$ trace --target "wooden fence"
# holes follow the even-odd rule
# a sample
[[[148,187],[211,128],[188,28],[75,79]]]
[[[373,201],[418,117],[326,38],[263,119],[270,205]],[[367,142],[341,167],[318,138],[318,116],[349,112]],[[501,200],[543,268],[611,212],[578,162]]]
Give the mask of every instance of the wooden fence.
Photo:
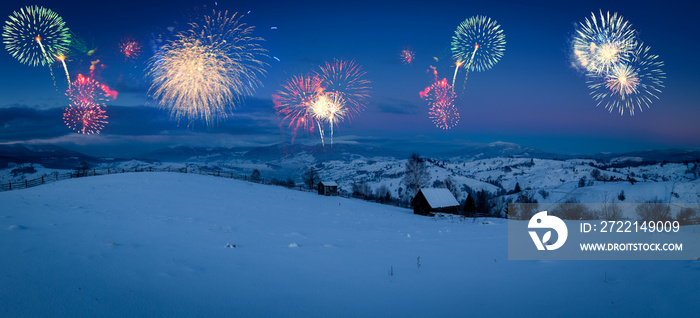
[[[206,169],[194,169],[190,167],[179,168],[146,166],[144,167],[136,167],[128,169],[116,169],[98,170],[94,169],[82,170],[75,170],[68,172],[61,173],[57,172],[46,174],[37,178],[14,182],[0,183],[0,192],[14,190],[30,188],[44,184],[69,179],[122,173],[139,172],[162,172],[185,173],[204,175],[240,180],[262,184],[282,186],[304,192],[316,192],[316,189],[309,189],[303,185],[294,184],[293,187],[283,182],[274,182],[277,180],[265,180],[263,177],[258,180],[253,180],[247,175],[229,171]],[[338,191],[338,196],[346,198],[354,198],[388,205],[406,207],[392,200],[387,202],[374,200],[367,198],[354,196],[350,193],[343,191]]]
[[[94,169],[82,170],[77,170],[61,173],[56,172],[44,175],[37,178],[13,182],[0,183],[0,192],[14,190],[29,188],[52,182],[69,179],[122,173],[137,172],[164,172],[187,173],[234,179],[263,184],[272,185],[279,185],[307,192],[316,192],[316,189],[308,189],[300,185],[296,185],[291,186],[273,182],[267,181],[263,178],[256,180],[252,180],[248,175],[235,173],[231,171],[195,169],[186,167],[182,168],[160,167],[146,166],[148,167],[137,167],[129,169],[116,169],[98,170]],[[350,194],[341,191],[338,196],[347,197],[351,197]]]

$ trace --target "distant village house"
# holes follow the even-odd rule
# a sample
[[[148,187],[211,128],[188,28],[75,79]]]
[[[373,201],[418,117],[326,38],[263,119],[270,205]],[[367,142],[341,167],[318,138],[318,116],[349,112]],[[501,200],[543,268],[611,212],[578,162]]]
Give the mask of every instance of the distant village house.
[[[418,192],[412,201],[411,204],[414,210],[414,214],[424,215],[428,215],[436,213],[443,213],[458,214],[460,205],[452,193],[446,188],[423,188]]]
[[[319,195],[332,196],[337,196],[338,194],[338,187],[337,183],[329,181],[322,181],[318,183],[318,193]]]

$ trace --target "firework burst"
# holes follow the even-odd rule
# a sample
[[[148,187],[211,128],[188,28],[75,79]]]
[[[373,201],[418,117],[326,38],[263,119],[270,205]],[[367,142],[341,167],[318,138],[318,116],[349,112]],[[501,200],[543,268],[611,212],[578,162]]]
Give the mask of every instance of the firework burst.
[[[636,109],[643,112],[643,106],[649,107],[653,100],[659,98],[665,77],[665,73],[660,69],[664,64],[657,55],[650,54],[650,47],[640,42],[625,63],[618,63],[610,68],[603,76],[590,76],[587,81],[593,97],[598,102],[597,106],[602,105],[609,111],[617,110],[623,116],[626,110],[633,116]]]
[[[70,128],[82,134],[98,134],[104,127],[107,122],[108,115],[107,117],[105,110],[102,109],[99,104],[93,103],[84,103],[81,102],[77,103],[73,103],[64,109],[63,117],[64,123]]]
[[[340,94],[334,93],[320,94],[311,105],[310,109],[317,122],[321,136],[322,143],[324,143],[324,133],[320,123],[323,121],[328,122],[330,127],[331,145],[333,145],[334,127],[338,122],[343,120],[347,112],[344,101]]]
[[[76,80],[71,83],[70,87],[67,91],[66,94],[72,104],[80,105],[95,104],[102,105],[111,97],[106,94],[111,91],[105,85],[98,82],[91,77],[86,77],[80,74],[76,78]]]
[[[600,11],[599,15],[592,13],[590,18],[586,18],[586,20],[578,24],[573,41],[573,64],[580,69],[593,74],[600,75],[608,72],[618,64],[628,62],[637,46],[636,31],[632,29],[632,25],[616,13],[611,15],[609,11],[604,14]]]
[[[477,71],[479,72],[491,69],[504,55],[506,41],[504,33],[497,21],[485,16],[475,16],[465,20],[458,26],[452,39],[451,48],[453,57],[457,62],[455,73],[455,78],[458,69],[462,66],[466,69],[467,74],[471,71]]]
[[[52,10],[38,6],[29,6],[16,11],[10,15],[3,28],[3,42],[6,48],[11,55],[22,63],[33,66],[42,65],[50,65],[59,56],[66,55],[70,41],[69,31],[61,17]]]
[[[140,54],[142,50],[142,47],[140,43],[130,38],[125,38],[120,42],[119,47],[119,52],[123,55],[125,59],[137,59]]]
[[[451,102],[447,104],[435,104],[431,107],[429,111],[429,115],[436,127],[447,130],[452,128],[458,124],[460,116],[456,108]]]
[[[327,62],[317,70],[317,75],[320,81],[320,85],[324,92],[337,94],[345,103],[347,110],[347,116],[352,117],[360,112],[364,109],[370,96],[371,91],[370,86],[371,82],[365,78],[366,72],[363,71],[361,66],[357,65],[354,61],[339,60],[335,59],[332,63]]]
[[[414,51],[410,48],[404,48],[399,54],[400,59],[403,64],[408,65],[412,64],[413,60],[415,59],[415,55]]]
[[[314,102],[322,91],[317,77],[305,75],[297,75],[289,79],[273,96],[273,101],[277,115],[283,118],[283,121],[288,122],[288,127],[293,129],[293,138],[295,137],[298,130],[313,132],[315,124],[315,117],[312,111],[311,107]]]
[[[240,22],[240,16],[234,14],[230,18],[227,12],[215,14],[211,16],[206,16],[202,24],[191,23],[189,31],[178,34],[174,40],[164,45],[150,60],[148,74],[153,79],[149,92],[161,107],[169,109],[172,117],[180,121],[183,117],[192,122],[196,119],[204,119],[209,126],[226,117],[229,110],[242,102],[245,95],[251,95],[260,83],[258,76],[264,74],[265,63],[259,60],[267,54],[260,44],[261,38],[251,36],[254,29]]]
[[[436,127],[444,129],[452,129],[459,121],[460,116],[454,104],[454,101],[456,97],[452,86],[447,82],[447,78],[440,81],[437,81],[430,86],[426,87],[423,91],[419,92],[420,97],[428,102],[430,106],[429,115]]]

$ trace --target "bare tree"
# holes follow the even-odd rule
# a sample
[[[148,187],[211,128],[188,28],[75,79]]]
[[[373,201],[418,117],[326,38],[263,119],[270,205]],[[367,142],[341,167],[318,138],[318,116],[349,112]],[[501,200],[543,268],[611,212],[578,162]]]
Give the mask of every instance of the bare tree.
[[[639,204],[636,208],[636,213],[640,220],[647,221],[669,221],[672,219],[671,214],[670,205],[665,203],[660,199],[656,198],[645,202],[646,203]]]
[[[319,181],[320,183],[320,178],[316,169],[312,167],[308,167],[304,172],[303,177],[304,184],[310,189],[314,189],[314,188]]]
[[[594,214],[590,212],[588,208],[584,204],[580,203],[575,199],[569,199],[564,202],[558,205],[552,209],[552,215],[556,216],[563,219],[572,220],[581,220],[592,219],[594,218]]]
[[[406,185],[407,189],[407,195],[413,198],[420,188],[425,187],[429,184],[430,177],[425,160],[418,155],[417,153],[413,153],[406,163],[405,167],[405,171],[402,182]]]
[[[615,201],[615,199],[609,199],[606,195],[605,201],[602,206],[602,208],[599,214],[600,219],[607,220],[621,220],[623,217],[623,213],[620,204]]]
[[[386,184],[383,184],[379,186],[376,191],[376,197],[382,201],[384,201],[387,196],[390,192],[390,190]]]
[[[698,211],[690,207],[683,207],[678,213],[676,219],[679,223],[681,225],[689,225],[696,224],[698,220],[697,215],[698,217]]]
[[[447,177],[446,177],[443,183],[443,186],[449,190],[458,201],[459,201],[460,194],[459,191],[458,187],[456,183],[453,178],[449,176]]]

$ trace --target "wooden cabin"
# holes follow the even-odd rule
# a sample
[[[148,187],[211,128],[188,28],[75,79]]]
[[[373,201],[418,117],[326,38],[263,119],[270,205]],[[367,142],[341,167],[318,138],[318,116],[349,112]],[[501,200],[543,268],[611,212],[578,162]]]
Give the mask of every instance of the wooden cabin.
[[[414,210],[414,214],[425,215],[430,215],[436,213],[443,213],[458,214],[459,212],[460,205],[452,193],[446,188],[423,188],[418,192],[412,201],[411,204]]]
[[[319,195],[332,196],[337,196],[338,194],[338,186],[336,182],[326,181],[322,181],[318,183],[318,193]]]

